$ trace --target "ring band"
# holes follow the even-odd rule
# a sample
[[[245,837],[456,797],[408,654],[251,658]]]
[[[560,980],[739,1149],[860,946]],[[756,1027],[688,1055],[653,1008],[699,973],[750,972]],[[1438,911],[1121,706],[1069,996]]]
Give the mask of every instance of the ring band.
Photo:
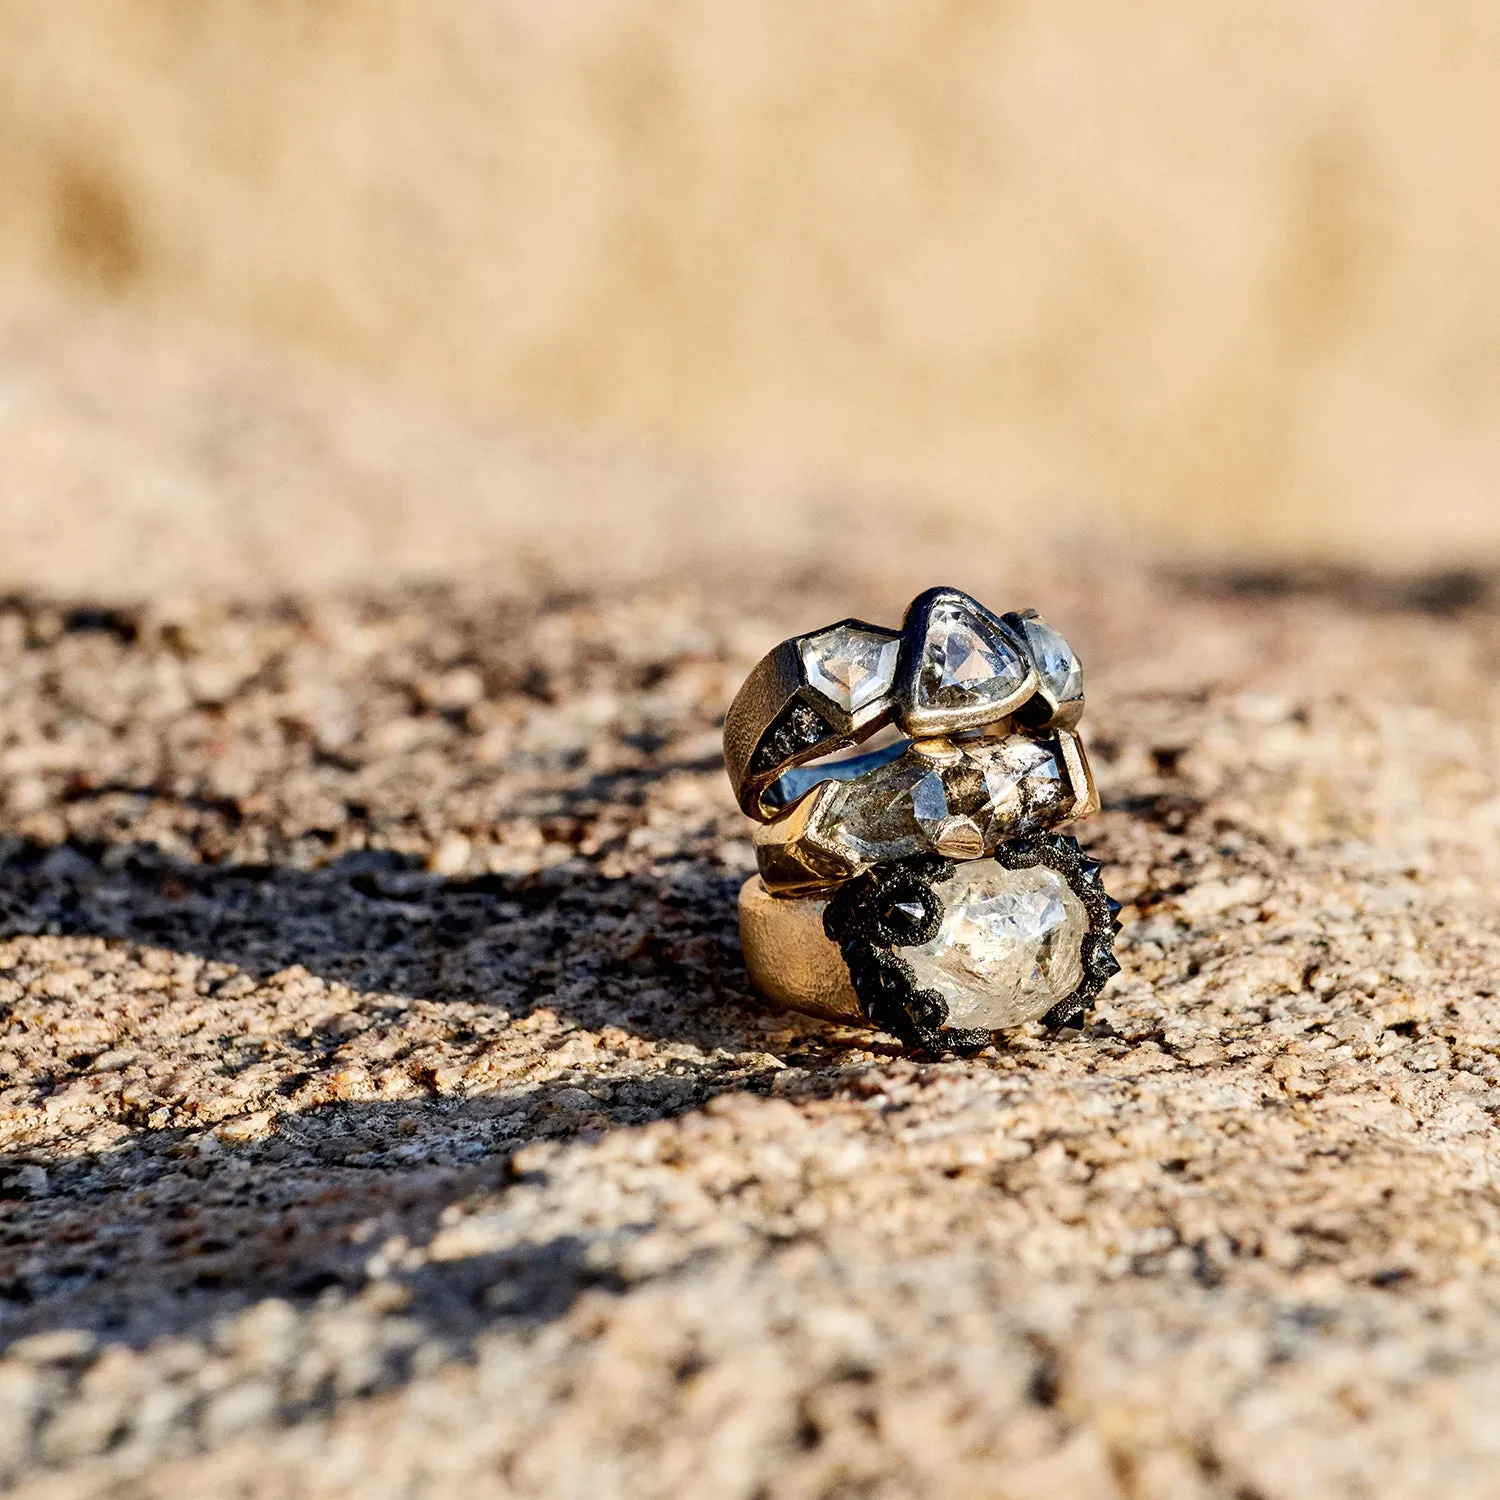
[[[1039,832],[1098,810],[1098,796],[1080,738],[1070,730],[920,741],[818,769],[825,778],[774,820],[755,829],[754,841],[761,878],[772,895],[806,895],[846,882],[873,865],[934,853],[957,859],[975,859],[993,851],[1001,841]]]
[[[1100,866],[1057,826],[1098,810],[1099,798],[1077,728],[1084,706],[1082,670],[1073,649],[1032,610],[997,615],[957,589],[937,587],[913,600],[899,632],[852,619],[782,642],[758,664],[725,715],[725,762],[740,806],[754,820],[757,873],[739,892],[740,926],[745,962],[755,986],[772,1002],[844,1023],[878,1028],[932,1054],[983,1047],[1000,1031],[1040,1019],[1054,1030],[1077,1020],[1118,967],[1113,951],[1119,906],[1104,893]],[[907,737],[894,745],[841,759],[832,758],[893,724]]]
[[[992,858],[958,862],[930,856],[881,866],[840,886],[832,896],[774,897],[756,875],[740,891],[741,936],[747,968],[756,987],[773,1002],[839,1022],[879,1028],[932,1053],[970,1049],[988,1044],[996,1031],[1040,1019],[1055,1029],[1075,1020],[1119,967],[1113,953],[1119,906],[1104,893],[1099,866],[1067,836],[1047,835],[1002,844]]]
[[[727,711],[724,732],[725,763],[740,806],[751,818],[769,823],[790,798],[776,786],[791,769],[862,741],[893,720],[914,740],[941,737],[994,725],[1014,715],[1029,728],[1074,727],[1084,708],[1082,676],[1076,653],[1032,610],[997,616],[964,592],[947,587],[928,590],[911,603],[900,633],[852,618],[779,644],[757,665]]]

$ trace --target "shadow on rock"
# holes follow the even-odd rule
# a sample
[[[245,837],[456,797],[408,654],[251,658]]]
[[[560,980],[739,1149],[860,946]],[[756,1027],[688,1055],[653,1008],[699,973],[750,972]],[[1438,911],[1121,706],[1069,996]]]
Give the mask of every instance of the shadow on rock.
[[[610,878],[578,860],[531,875],[445,880],[390,852],[374,851],[345,857],[326,869],[199,865],[176,860],[149,846],[12,845],[0,861],[0,937],[42,933],[115,939],[186,952],[238,967],[257,980],[293,966],[351,987],[442,1000],[482,1001],[519,1017],[540,1004],[590,1030],[613,1026],[657,1041],[684,1041],[700,1047],[744,1048],[754,1003],[739,959],[735,901],[740,874],[688,860],[664,873]]]

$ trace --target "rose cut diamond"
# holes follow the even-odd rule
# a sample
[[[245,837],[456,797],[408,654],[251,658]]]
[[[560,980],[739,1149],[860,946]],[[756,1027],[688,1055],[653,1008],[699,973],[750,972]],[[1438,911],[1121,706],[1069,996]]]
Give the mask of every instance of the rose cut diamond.
[[[1026,679],[1028,669],[1017,651],[1003,637],[959,603],[943,602],[934,605],[928,618],[917,687],[920,706],[943,709],[963,709],[1001,701],[1013,695]]]
[[[800,645],[806,682],[848,713],[855,713],[876,701],[890,690],[896,669],[900,646],[900,639],[849,626],[838,626],[806,639]]]
[[[1024,622],[1025,631],[1040,677],[1058,703],[1072,702],[1083,696],[1082,670],[1080,661],[1066,641],[1054,630],[1037,617],[1027,617]]]
[[[964,863],[939,889],[945,910],[938,935],[925,945],[900,950],[900,956],[910,965],[918,988],[938,990],[948,1004],[947,1025],[957,1028],[1001,1029],[1037,1019],[1076,991],[1083,979],[1082,944],[1090,926],[1086,907],[1061,874],[1043,865],[1014,871],[987,859]]]

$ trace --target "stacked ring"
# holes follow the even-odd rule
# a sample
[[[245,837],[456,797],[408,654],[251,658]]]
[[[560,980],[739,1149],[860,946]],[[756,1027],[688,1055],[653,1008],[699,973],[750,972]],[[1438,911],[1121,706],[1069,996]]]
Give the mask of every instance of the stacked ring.
[[[777,1003],[842,1021],[878,1027],[930,1052],[970,1049],[990,1041],[994,1032],[1041,1017],[1055,1028],[1076,1020],[1114,971],[1115,904],[1103,892],[1098,865],[1055,828],[1097,810],[1099,801],[1077,726],[1084,704],[1081,666],[1068,644],[1031,610],[997,616],[959,590],[940,587],[913,600],[900,632],[850,619],[780,644],[755,668],[725,716],[725,761],[737,798],[758,827],[754,838],[759,872],[740,891],[741,934],[747,965],[758,990]],[[850,758],[828,759],[893,726],[908,736],[890,747]]]

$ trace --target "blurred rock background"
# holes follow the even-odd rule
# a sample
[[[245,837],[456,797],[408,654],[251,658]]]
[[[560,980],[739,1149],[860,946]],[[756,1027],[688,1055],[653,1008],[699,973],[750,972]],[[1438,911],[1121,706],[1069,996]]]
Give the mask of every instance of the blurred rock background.
[[[834,548],[872,545],[848,518],[869,505],[884,549],[919,516],[965,549],[1010,547],[1018,529],[1198,567],[1344,567],[1403,573],[1500,563],[1500,201],[1492,190],[1500,147],[1500,13],[1476,0],[1431,9],[1376,0],[1289,3],[914,0],[899,6],[691,0],[431,0],[417,7],[388,0],[8,0],[0,9],[0,422],[5,431],[5,580],[152,586],[179,574],[228,579],[533,567],[563,575],[692,565],[754,547],[801,566]]]

